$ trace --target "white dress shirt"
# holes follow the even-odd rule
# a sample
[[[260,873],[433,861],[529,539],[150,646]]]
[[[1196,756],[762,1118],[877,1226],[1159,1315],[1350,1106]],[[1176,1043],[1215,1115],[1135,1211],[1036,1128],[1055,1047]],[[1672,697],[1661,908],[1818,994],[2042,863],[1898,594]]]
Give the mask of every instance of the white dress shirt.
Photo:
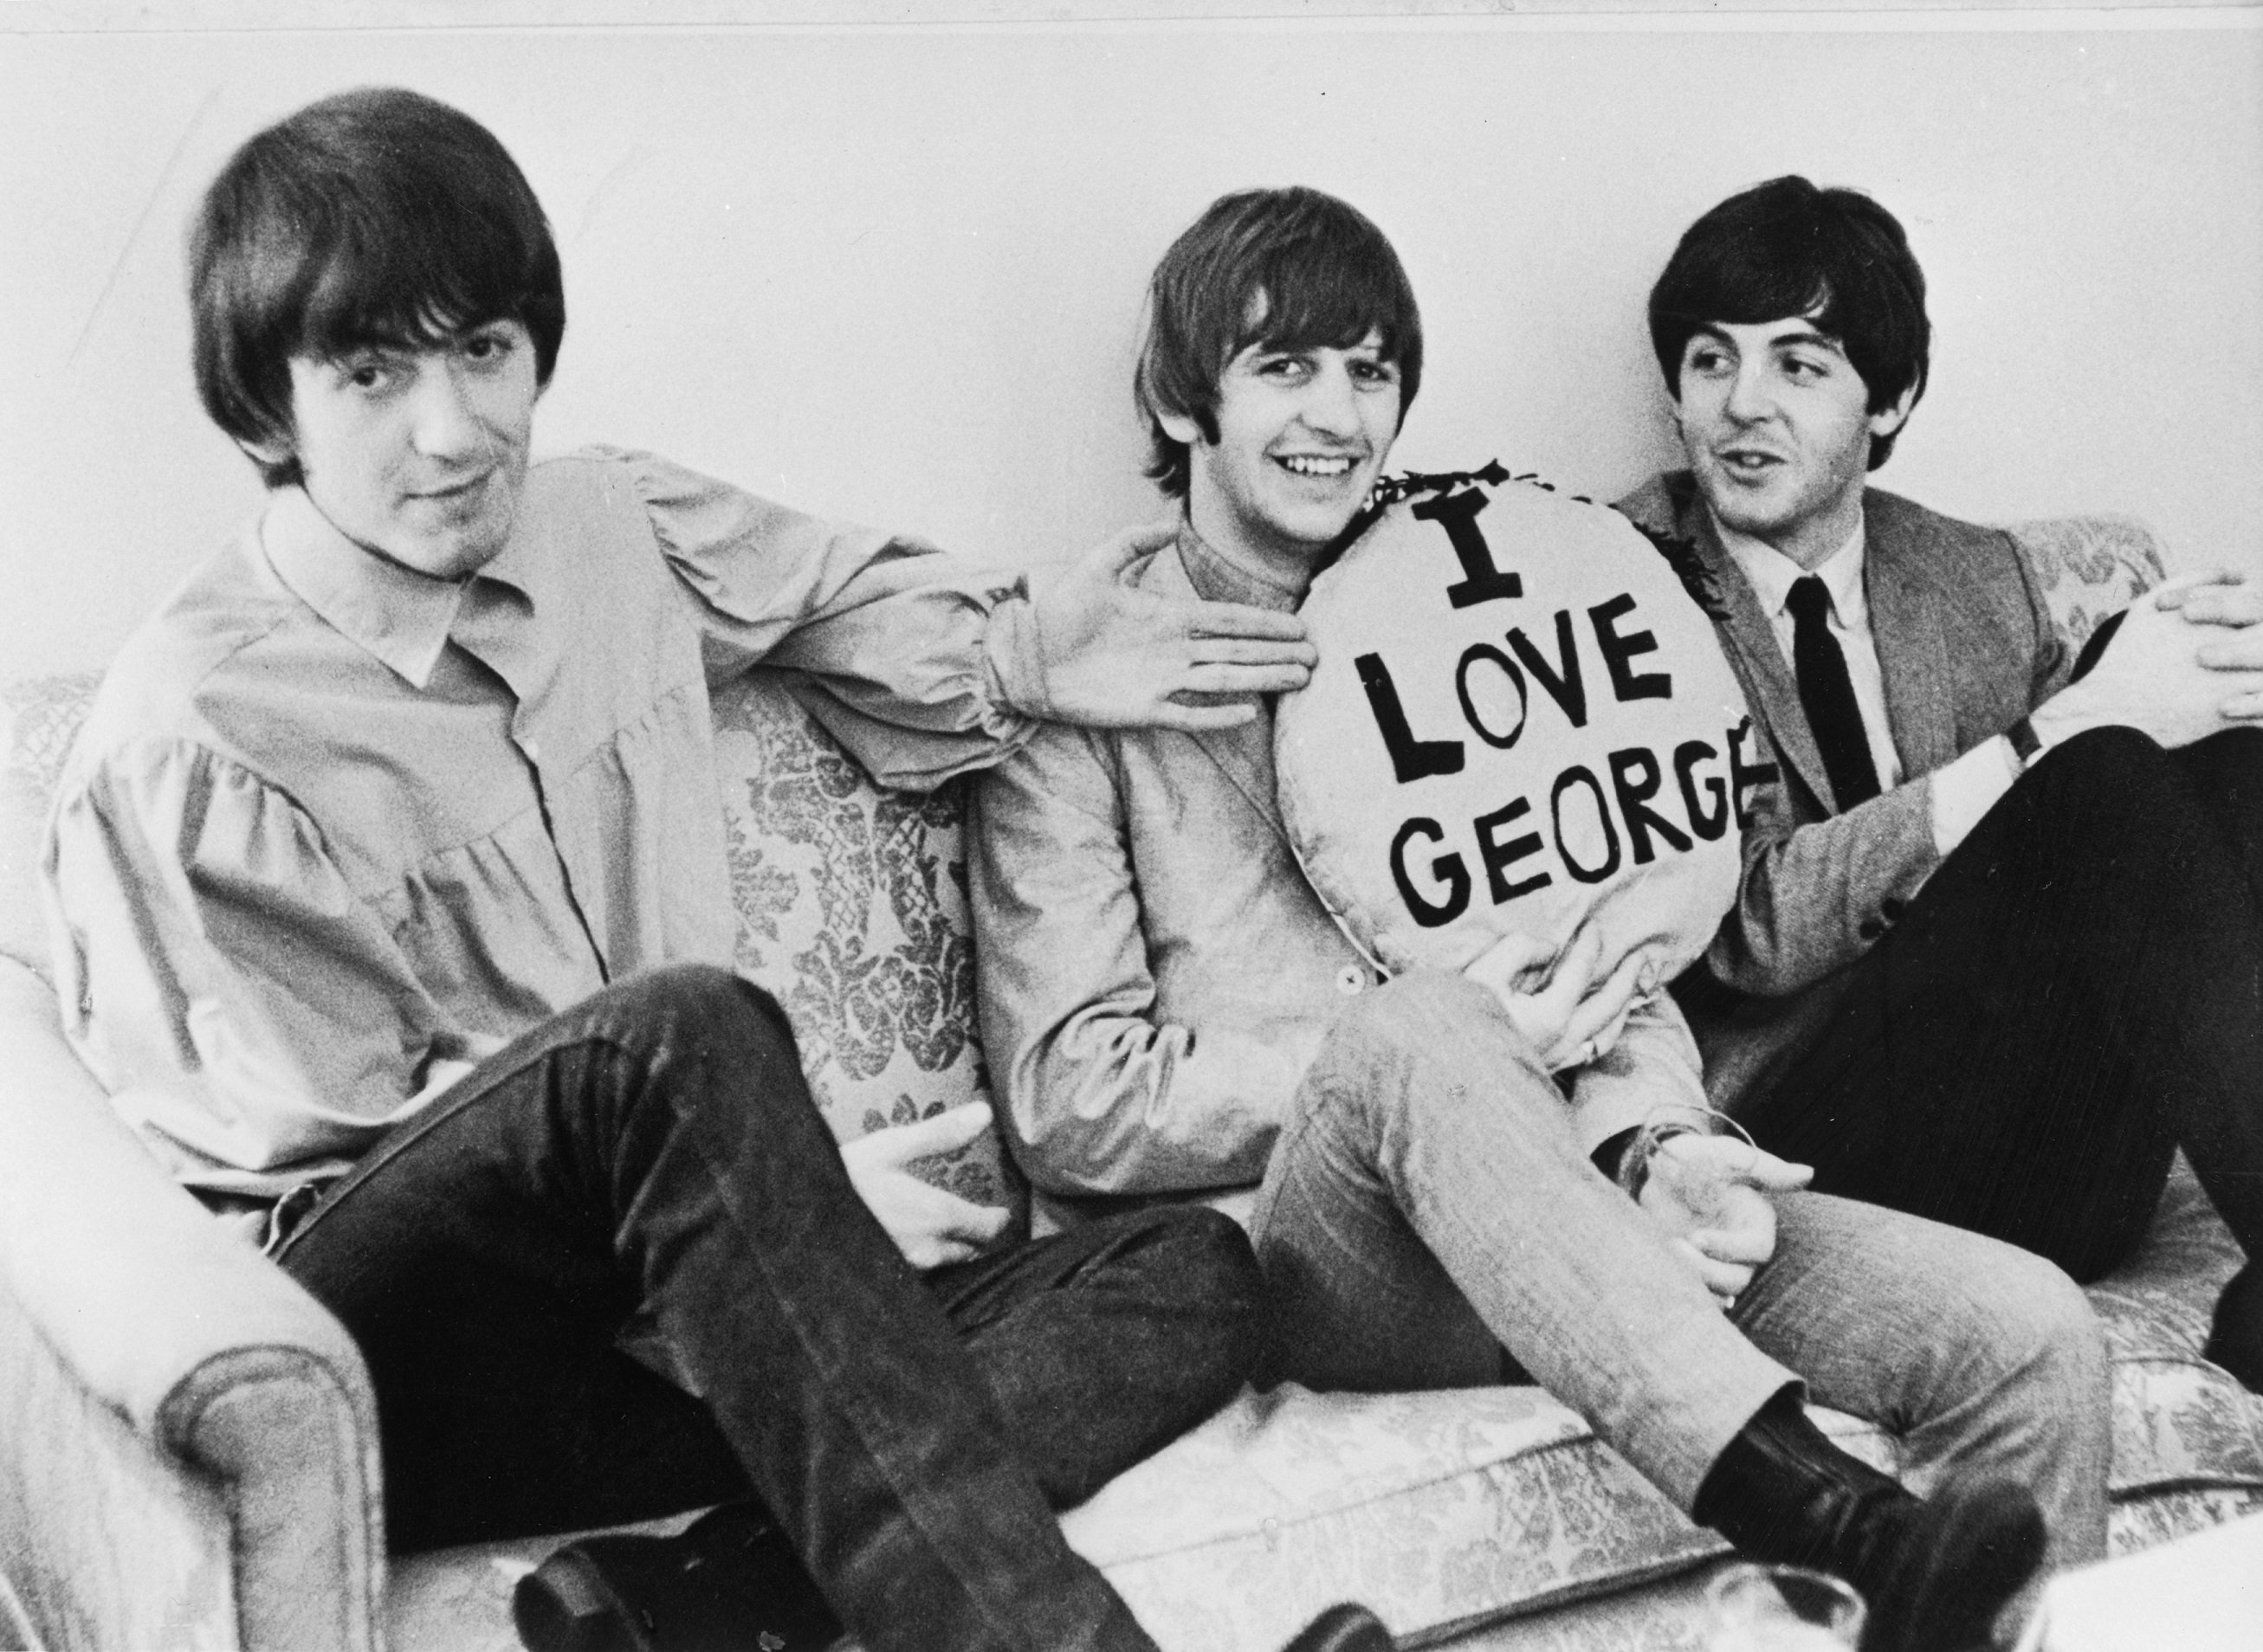
[[[1859,518],[1850,537],[1811,573],[1821,579],[1831,602],[1827,626],[1843,654],[1882,792],[1901,783],[1904,769],[1894,746],[1885,701],[1883,673],[1871,626],[1864,581],[1865,536]],[[1720,537],[1747,579],[1770,620],[1787,664],[1794,660],[1795,621],[1787,603],[1793,584],[1811,572],[1779,551],[1751,537],[1721,526]]]
[[[1864,578],[1866,537],[1860,520],[1847,540],[1815,569],[1830,599],[1829,630],[1840,647],[1883,792],[1901,784],[1905,775],[1892,738],[1883,674],[1869,613]],[[1945,858],[2016,780],[2021,766],[2000,736],[1972,749],[1931,775],[1931,816],[1936,851]],[[1715,528],[1769,617],[1786,663],[1793,664],[1796,623],[1787,603],[1793,584],[1810,571],[1766,543],[1720,523]]]

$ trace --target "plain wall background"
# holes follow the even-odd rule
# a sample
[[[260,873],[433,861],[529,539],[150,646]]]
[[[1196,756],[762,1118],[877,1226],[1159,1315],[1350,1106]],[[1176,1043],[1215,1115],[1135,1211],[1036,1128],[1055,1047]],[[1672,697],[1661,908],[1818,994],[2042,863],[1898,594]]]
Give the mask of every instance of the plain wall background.
[[[1870,189],[1904,220],[1932,283],[1934,383],[1881,483],[1982,520],[2109,508],[2147,517],[2185,566],[2226,555],[2263,566],[2263,18],[2252,11],[1941,18],[1547,18],[1511,23],[810,31],[399,30],[0,36],[0,676],[99,664],[185,569],[258,507],[257,480],[195,405],[181,292],[183,227],[203,183],[252,130],[329,90],[400,82],[465,106],[514,150],[549,209],[566,263],[570,325],[538,442],[647,445],[806,508],[915,530],[998,562],[1051,559],[1157,512],[1127,392],[1142,281],[1168,240],[1218,192],[1250,184],[1309,183],[1351,198],[1395,239],[1423,304],[1432,364],[1394,463],[1429,469],[1502,460],[1601,497],[1623,491],[1674,452],[1640,316],[1645,290],[1687,221],[1729,191],[1786,170]]]

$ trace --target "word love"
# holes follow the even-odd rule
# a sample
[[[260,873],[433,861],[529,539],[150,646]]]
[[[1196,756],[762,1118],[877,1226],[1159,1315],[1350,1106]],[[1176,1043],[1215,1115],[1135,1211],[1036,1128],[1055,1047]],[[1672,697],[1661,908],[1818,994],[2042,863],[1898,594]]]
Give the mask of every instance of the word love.
[[[1570,610],[1558,610],[1554,617],[1556,658],[1549,659],[1519,627],[1509,627],[1503,638],[1514,658],[1488,643],[1474,643],[1464,651],[1455,675],[1456,694],[1468,725],[1488,745],[1503,750],[1515,747],[1524,730],[1530,709],[1526,672],[1549,694],[1575,729],[1587,724],[1587,692]],[[1429,776],[1459,773],[1464,766],[1464,747],[1457,739],[1418,739],[1410,728],[1393,680],[1379,653],[1359,654],[1354,662],[1399,783],[1403,785]],[[1669,674],[1638,672],[1630,664],[1639,655],[1657,651],[1654,637],[1647,631],[1620,633],[1616,622],[1636,610],[1636,598],[1624,592],[1587,610],[1617,701],[1671,698],[1673,682]],[[1516,699],[1516,717],[1505,729],[1480,712],[1484,685],[1473,689],[1472,670],[1493,672]]]

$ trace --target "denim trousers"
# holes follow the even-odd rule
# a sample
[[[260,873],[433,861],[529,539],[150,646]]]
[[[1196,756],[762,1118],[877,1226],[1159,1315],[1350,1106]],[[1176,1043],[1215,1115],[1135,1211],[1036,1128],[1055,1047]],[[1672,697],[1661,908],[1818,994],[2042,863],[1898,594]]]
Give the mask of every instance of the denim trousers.
[[[2172,753],[2130,729],[2089,732],[2044,754],[1934,872],[1899,920],[1848,971],[1831,1022],[1777,1072],[1761,1076],[1738,1109],[1764,1145],[1817,1165],[1817,1186],[1990,1234],[2041,1252],[2086,1282],[2110,1270],[2143,1238],[2178,1144],[2249,1256],[2263,1255],[2263,732],[2237,728]]]
[[[1686,1511],[1719,1453],[1774,1394],[1798,1383],[1813,1400],[1874,1419],[1902,1436],[1919,1490],[1954,1472],[2009,1477],[2033,1488],[2049,1521],[2056,1564],[2103,1556],[2110,1400],[2103,1335],[2080,1292],[2060,1269],[2019,1248],[1898,1213],[1820,1194],[1779,1194],[1775,1254],[1726,1314],[1652,1219],[1595,1170],[1576,1143],[1561,1093],[1487,992],[1458,977],[1414,971],[1364,997],[1336,1021],[1303,1085],[1260,1190],[1252,1230],[1276,1319],[1265,1370],[1320,1388],[1374,1389],[1478,1385],[1524,1373],[1588,1419],[1599,1436]]]
[[[368,1362],[379,1403],[389,1533],[401,1549],[611,1524],[749,1494],[760,1497],[850,1629],[874,1648],[1151,1648],[1119,1598],[1061,1539],[1053,1508],[1081,1497],[1230,1398],[1254,1360],[1257,1273],[1240,1230],[1208,1211],[1147,1212],[920,1276],[850,1185],[837,1146],[808,1096],[785,1018],[759,990],[719,970],[685,965],[628,979],[522,1037],[380,1142],[281,1244],[278,1259],[343,1322]],[[620,1346],[631,1330],[661,1352],[641,1362]]]

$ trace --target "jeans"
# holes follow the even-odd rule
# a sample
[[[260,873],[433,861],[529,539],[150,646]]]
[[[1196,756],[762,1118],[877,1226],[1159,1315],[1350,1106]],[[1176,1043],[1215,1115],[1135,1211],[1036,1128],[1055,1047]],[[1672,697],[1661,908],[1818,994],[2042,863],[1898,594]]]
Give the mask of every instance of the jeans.
[[[281,1246],[279,1261],[342,1319],[368,1361],[380,1409],[390,1531],[406,1548],[622,1521],[754,1492],[786,1533],[846,1624],[872,1648],[1151,1648],[1101,1576],[1064,1545],[1052,1505],[1078,1499],[1230,1398],[1253,1360],[1256,1272],[1240,1231],[1210,1212],[1149,1213],[918,1276],[850,1186],[837,1147],[808,1097],[785,1019],[760,991],[720,970],[683,966],[625,981],[521,1038],[380,1143]],[[647,1329],[664,1353],[668,1378],[620,1351],[628,1328]]]
[[[2178,1143],[2249,1257],[2263,1256],[2263,732],[2235,729],[2172,754],[2128,728],[2091,731],[2051,751],[2014,785],[1930,878],[1895,925],[1854,965],[1829,1028],[1748,1092],[1739,1115],[1768,1147],[1817,1165],[1818,1187],[1982,1231],[2038,1252],[2086,1282],[2113,1268],[2143,1237]]]
[[[1920,1490],[1952,1471],[2013,1478],[2033,1488],[2050,1524],[2057,1564],[2104,1555],[2109,1393],[2102,1334],[2082,1295],[2056,1266],[2012,1246],[1885,1210],[1811,1194],[1779,1195],[1776,1253],[1726,1316],[1659,1228],[1590,1165],[1574,1140],[1560,1092],[1487,992],[1458,977],[1413,972],[1365,997],[1334,1025],[1273,1155],[1253,1219],[1253,1237],[1276,1298],[1268,1374],[1327,1388],[1450,1387],[1494,1382],[1518,1367],[1587,1418],[1598,1433],[1685,1510],[1723,1448],[1772,1396],[1800,1380],[1815,1400],[1873,1418],[1905,1437]]]

